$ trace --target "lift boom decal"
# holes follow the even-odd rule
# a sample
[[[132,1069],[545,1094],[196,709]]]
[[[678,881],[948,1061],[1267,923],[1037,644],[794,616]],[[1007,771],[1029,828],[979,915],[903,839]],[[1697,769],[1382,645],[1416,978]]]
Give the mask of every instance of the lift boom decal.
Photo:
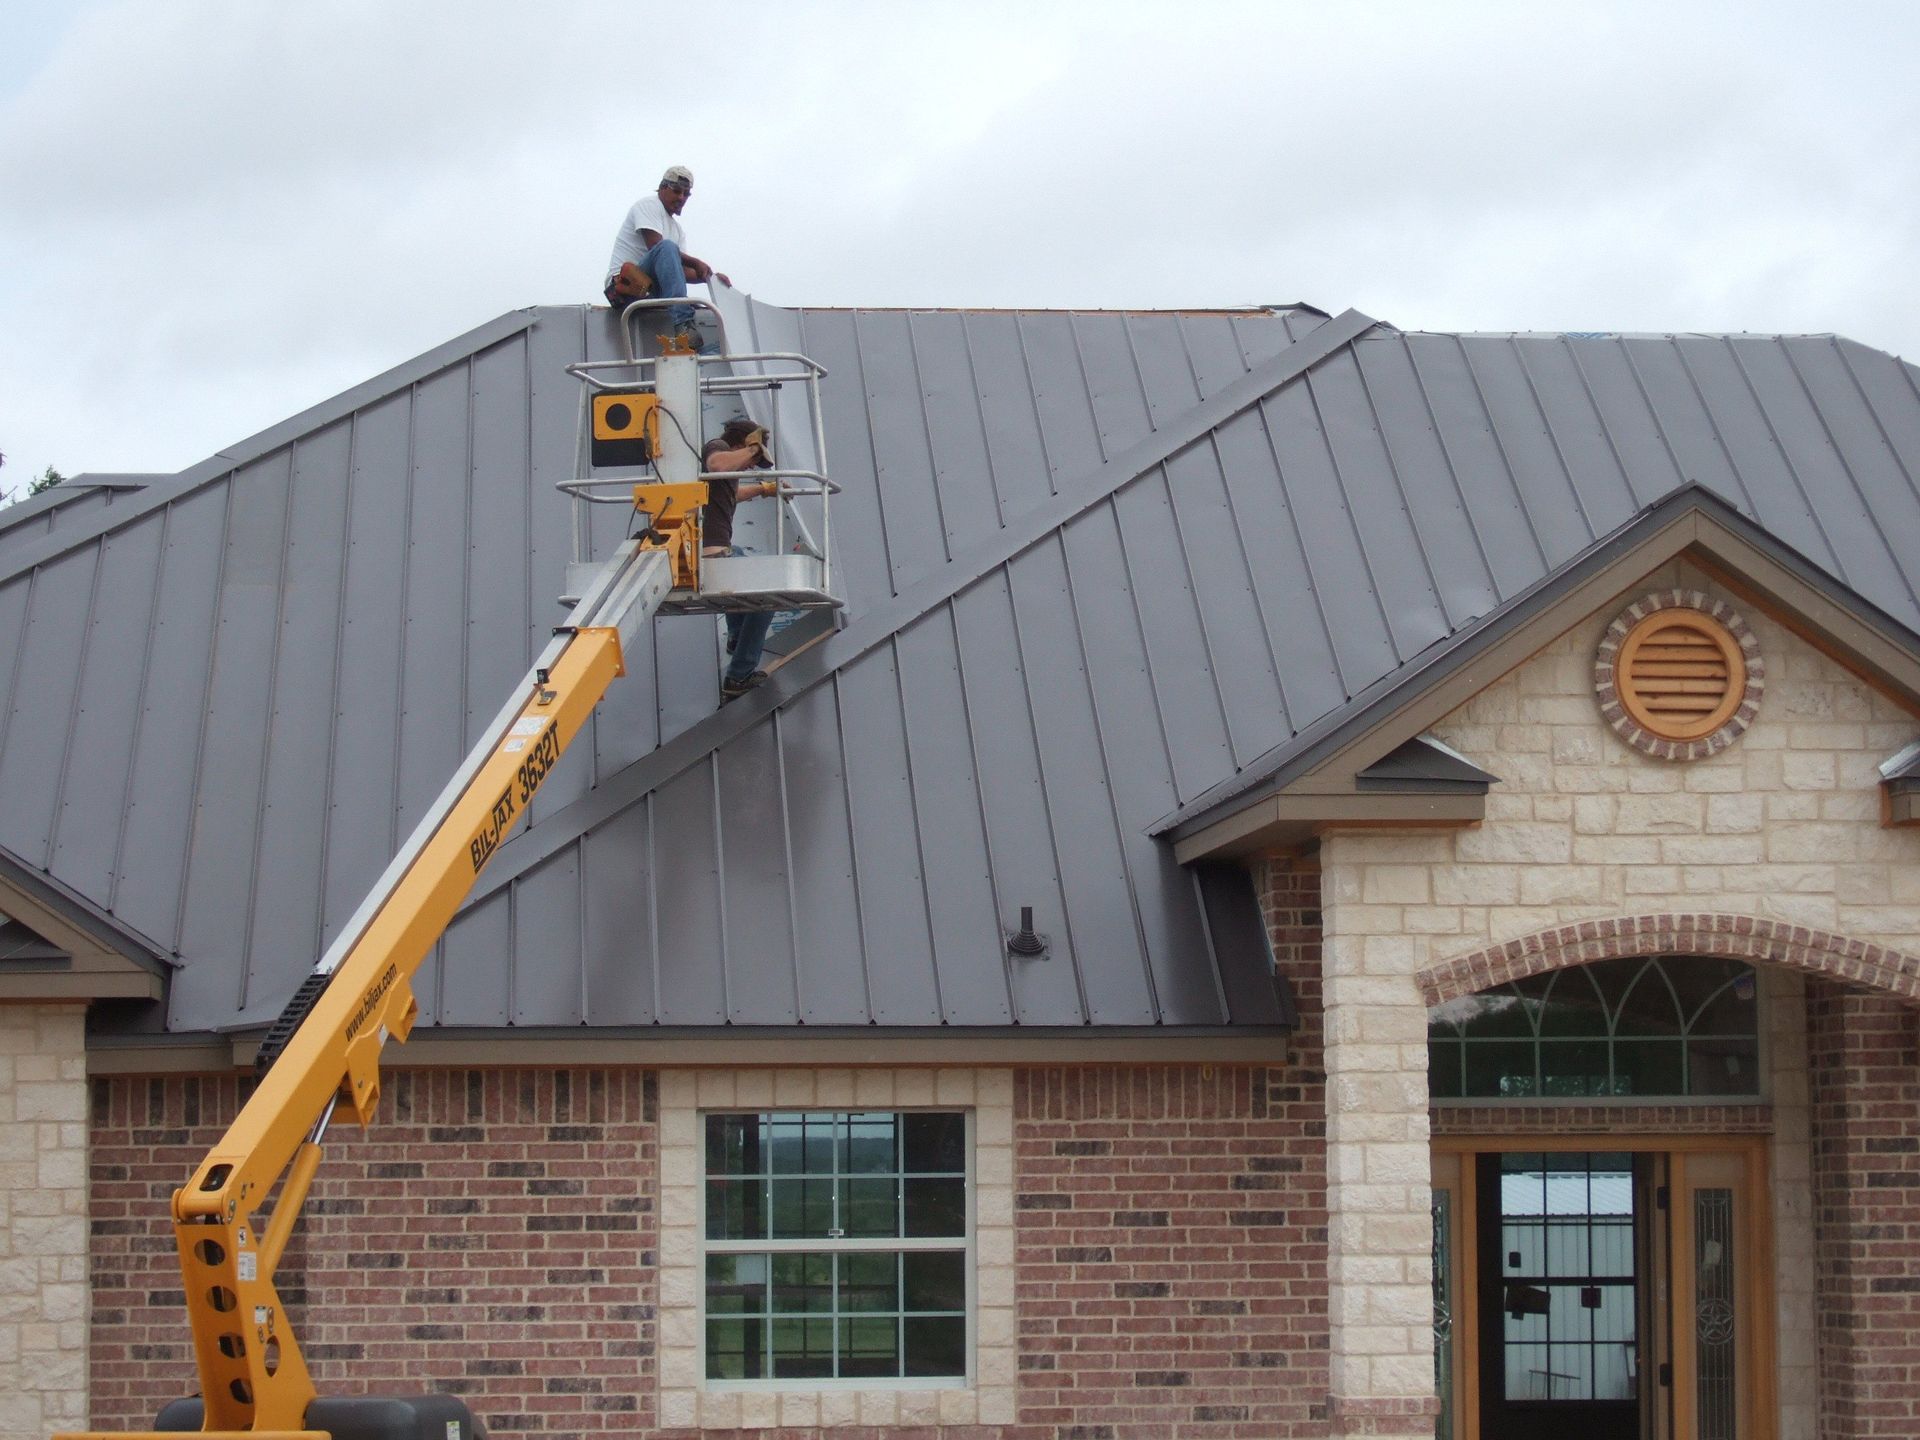
[[[505,838],[516,819],[558,762],[561,746],[558,723],[545,723],[540,736],[493,803],[488,814],[469,841],[468,848],[473,871],[477,874]],[[511,750],[524,745],[525,740],[517,736],[506,741],[502,750]],[[530,724],[539,725],[540,721],[521,721],[515,728]]]

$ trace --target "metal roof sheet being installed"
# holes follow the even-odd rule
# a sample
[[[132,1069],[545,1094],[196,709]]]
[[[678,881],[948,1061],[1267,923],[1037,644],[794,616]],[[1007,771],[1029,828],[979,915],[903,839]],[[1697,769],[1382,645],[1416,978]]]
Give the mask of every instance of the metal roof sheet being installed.
[[[1287,1024],[1267,954],[1154,829],[1676,491],[1698,484],[1901,624],[1920,629],[1920,400],[1911,366],[1835,337],[1421,335],[1311,310],[1117,313],[782,310],[731,297],[729,333],[819,360],[844,626],[745,698],[719,709],[720,629],[711,617],[658,618],[616,686],[415,982],[428,1026],[1106,1028],[1209,1031]],[[0,672],[10,689],[0,744],[0,848],[183,962],[170,987],[167,1027],[197,1033],[265,1023],[293,990],[555,624],[574,518],[553,483],[571,477],[577,393],[563,366],[621,353],[609,311],[562,306],[514,313],[193,468],[17,536],[0,514]],[[1009,955],[1006,936],[1030,905],[1044,955]],[[625,517],[593,518],[595,554],[609,550]]]

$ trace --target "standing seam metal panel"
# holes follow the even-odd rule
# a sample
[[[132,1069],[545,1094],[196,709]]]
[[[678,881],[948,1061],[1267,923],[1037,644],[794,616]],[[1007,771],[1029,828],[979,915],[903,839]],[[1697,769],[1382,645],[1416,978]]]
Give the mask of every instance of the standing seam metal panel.
[[[207,697],[225,561],[231,490],[225,485],[183,498],[166,507],[166,530],[150,667],[157,678],[144,692],[128,805],[123,817],[115,912],[139,930],[179,949],[186,880],[187,844],[207,728]]]
[[[334,718],[342,603],[341,574],[347,528],[354,423],[351,417],[296,447],[291,468],[279,620],[274,637],[270,709],[248,900],[246,1002],[272,1001],[293,991],[318,959],[330,756],[334,750]]]
[[[94,597],[72,738],[63,755],[60,809],[54,820],[49,868],[82,894],[112,899],[116,853],[123,828],[142,697],[149,677],[155,595],[166,523],[164,514],[104,538]]]

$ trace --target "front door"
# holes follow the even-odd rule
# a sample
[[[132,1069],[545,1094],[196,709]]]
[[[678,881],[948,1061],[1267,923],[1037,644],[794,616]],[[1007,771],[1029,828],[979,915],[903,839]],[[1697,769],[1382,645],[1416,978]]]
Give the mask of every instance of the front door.
[[[1642,1221],[1638,1214],[1635,1158],[1631,1154],[1580,1152],[1555,1154],[1516,1152],[1478,1156],[1478,1199],[1481,1434],[1484,1440],[1640,1440],[1640,1382],[1645,1369],[1640,1332]]]
[[[1765,1261],[1764,1153],[1758,1146],[1692,1150],[1625,1138],[1621,1150],[1584,1150],[1553,1140],[1453,1143],[1435,1157],[1436,1381],[1444,1404],[1438,1435],[1457,1440],[1765,1440],[1774,1429]]]

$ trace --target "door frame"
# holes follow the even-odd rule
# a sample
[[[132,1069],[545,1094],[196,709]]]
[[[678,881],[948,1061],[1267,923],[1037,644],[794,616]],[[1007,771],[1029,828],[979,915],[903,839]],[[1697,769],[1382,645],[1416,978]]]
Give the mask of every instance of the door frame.
[[[1473,1157],[1484,1153],[1651,1152],[1669,1156],[1670,1188],[1677,1191],[1683,1182],[1686,1155],[1731,1153],[1740,1157],[1742,1186],[1747,1198],[1740,1238],[1752,1301],[1741,1308],[1751,1317],[1740,1356],[1752,1421],[1742,1440],[1776,1440],[1778,1416],[1777,1373],[1777,1310],[1768,1135],[1720,1135],[1644,1132],[1561,1135],[1510,1133],[1433,1136],[1430,1143],[1436,1169],[1452,1168],[1455,1202],[1450,1211],[1452,1340],[1456,1433],[1460,1440],[1478,1440],[1480,1419],[1477,1189]],[[1649,1278],[1671,1297],[1672,1408],[1674,1433],[1664,1440],[1694,1440],[1693,1293],[1670,1273],[1691,1250],[1691,1217],[1684,1206],[1670,1205],[1668,1217],[1672,1257],[1662,1274]]]

